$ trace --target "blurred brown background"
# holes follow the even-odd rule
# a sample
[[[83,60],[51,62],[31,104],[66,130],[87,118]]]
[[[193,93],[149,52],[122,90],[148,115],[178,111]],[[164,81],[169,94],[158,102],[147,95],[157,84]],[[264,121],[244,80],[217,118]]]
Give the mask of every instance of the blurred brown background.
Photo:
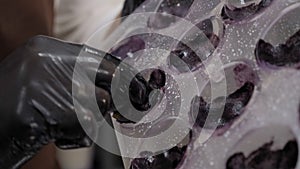
[[[52,35],[53,19],[54,14],[53,9],[53,0],[1,0],[0,11],[0,61],[4,58],[11,52],[16,48],[27,41],[31,37],[35,35]],[[55,146],[51,144],[43,148],[38,155],[37,155],[22,169],[59,169],[56,161],[55,154]]]

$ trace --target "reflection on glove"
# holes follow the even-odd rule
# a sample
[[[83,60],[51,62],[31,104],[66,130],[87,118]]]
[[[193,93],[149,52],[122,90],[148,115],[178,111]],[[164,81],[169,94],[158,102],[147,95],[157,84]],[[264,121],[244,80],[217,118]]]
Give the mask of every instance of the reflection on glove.
[[[109,88],[114,72],[120,61],[115,58],[100,51],[97,51],[86,46],[67,43],[41,36],[32,39],[26,44],[15,51],[0,63],[0,86],[1,90],[0,95],[0,151],[0,168],[4,169],[9,168],[17,168],[28,160],[43,146],[53,141],[59,148],[74,148],[88,146],[92,143],[78,122],[78,118],[84,119],[84,123],[91,123],[91,133],[97,131],[92,126],[95,115],[90,110],[77,100],[82,105],[80,110],[81,114],[75,113],[72,94],[72,83],[77,89],[98,85],[95,90],[99,107],[103,113],[111,110],[112,106]],[[92,67],[81,67],[84,73],[80,73],[80,78],[84,79],[84,84],[75,82],[73,78],[74,67],[76,62],[91,65],[96,65],[99,58],[103,59],[100,66],[96,69]],[[93,81],[89,74],[96,74],[96,81]],[[82,92],[80,98],[90,97],[86,93]],[[79,52],[84,59],[78,59]]]

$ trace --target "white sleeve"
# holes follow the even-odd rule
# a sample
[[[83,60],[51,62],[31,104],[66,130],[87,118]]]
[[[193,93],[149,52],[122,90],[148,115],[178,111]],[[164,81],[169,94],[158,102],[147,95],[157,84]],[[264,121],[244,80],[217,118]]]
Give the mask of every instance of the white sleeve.
[[[55,6],[54,35],[57,38],[73,42],[84,43],[98,28],[102,26],[106,23],[113,20],[119,16],[121,11],[123,7],[124,0],[54,0]],[[93,148],[83,148],[85,149],[71,150],[57,150],[57,157],[60,165],[62,169],[76,169],[89,168],[92,163],[92,159]],[[110,30],[106,30],[99,38],[105,38],[105,32]]]
[[[84,42],[100,27],[109,21],[113,20],[119,16],[123,6],[125,0],[55,0],[55,9],[54,32],[54,36],[61,39],[79,43]]]

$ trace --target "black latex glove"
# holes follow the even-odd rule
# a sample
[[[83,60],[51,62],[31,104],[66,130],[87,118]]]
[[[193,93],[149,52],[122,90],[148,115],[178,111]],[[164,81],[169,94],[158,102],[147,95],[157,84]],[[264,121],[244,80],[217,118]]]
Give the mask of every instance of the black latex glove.
[[[142,4],[145,0],[125,0],[125,2],[122,10],[122,14],[121,16],[123,17],[129,15],[133,12],[134,12],[134,10]]]
[[[98,58],[103,58],[100,68],[82,67],[83,72],[90,72],[80,74],[85,81],[84,85],[90,85],[99,84],[96,88],[96,94],[99,107],[103,113],[113,109],[109,92],[109,88],[112,76],[116,68],[120,61],[112,56],[85,46],[67,43],[41,36],[32,39],[26,44],[15,51],[0,63],[0,169],[17,168],[28,160],[43,146],[53,141],[59,148],[73,148],[89,146],[92,142],[86,135],[78,121],[74,108],[72,94],[72,79],[75,62],[79,53],[86,57],[78,62],[84,63],[88,63],[92,64]],[[92,123],[95,116],[83,103],[79,116],[84,117],[86,123]],[[91,80],[89,73],[96,73],[96,81]],[[83,92],[81,98],[90,97]],[[79,84],[76,88],[85,88]],[[93,132],[93,126],[90,131]],[[142,90],[145,87],[141,86]]]

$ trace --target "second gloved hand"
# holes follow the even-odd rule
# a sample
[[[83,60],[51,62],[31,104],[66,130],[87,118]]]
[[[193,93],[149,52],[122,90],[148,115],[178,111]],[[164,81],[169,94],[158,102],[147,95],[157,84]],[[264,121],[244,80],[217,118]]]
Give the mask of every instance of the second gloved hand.
[[[109,88],[114,72],[120,61],[112,56],[85,46],[67,43],[41,36],[32,39],[26,44],[15,51],[0,63],[0,151],[0,168],[17,168],[28,160],[43,146],[54,141],[59,148],[74,148],[88,146],[92,143],[78,121],[78,118],[84,119],[82,123],[87,123],[91,126],[88,132],[94,133],[93,120],[96,115],[82,102],[73,98],[72,91],[72,87],[79,90],[89,87],[95,87],[96,94],[99,107],[104,116],[106,112],[112,109],[112,103]],[[75,72],[79,81],[73,79],[75,64],[77,61],[82,72]],[[74,101],[80,105],[80,113],[75,114]],[[78,91],[80,98],[90,97],[87,93]],[[100,58],[102,61],[100,67],[87,66],[89,65],[97,65]],[[138,88],[144,89],[143,83],[136,82]],[[92,78],[93,73],[96,75],[96,83]],[[79,53],[84,57],[78,58]],[[96,88],[94,83],[99,84]],[[84,83],[80,82],[81,79]]]

